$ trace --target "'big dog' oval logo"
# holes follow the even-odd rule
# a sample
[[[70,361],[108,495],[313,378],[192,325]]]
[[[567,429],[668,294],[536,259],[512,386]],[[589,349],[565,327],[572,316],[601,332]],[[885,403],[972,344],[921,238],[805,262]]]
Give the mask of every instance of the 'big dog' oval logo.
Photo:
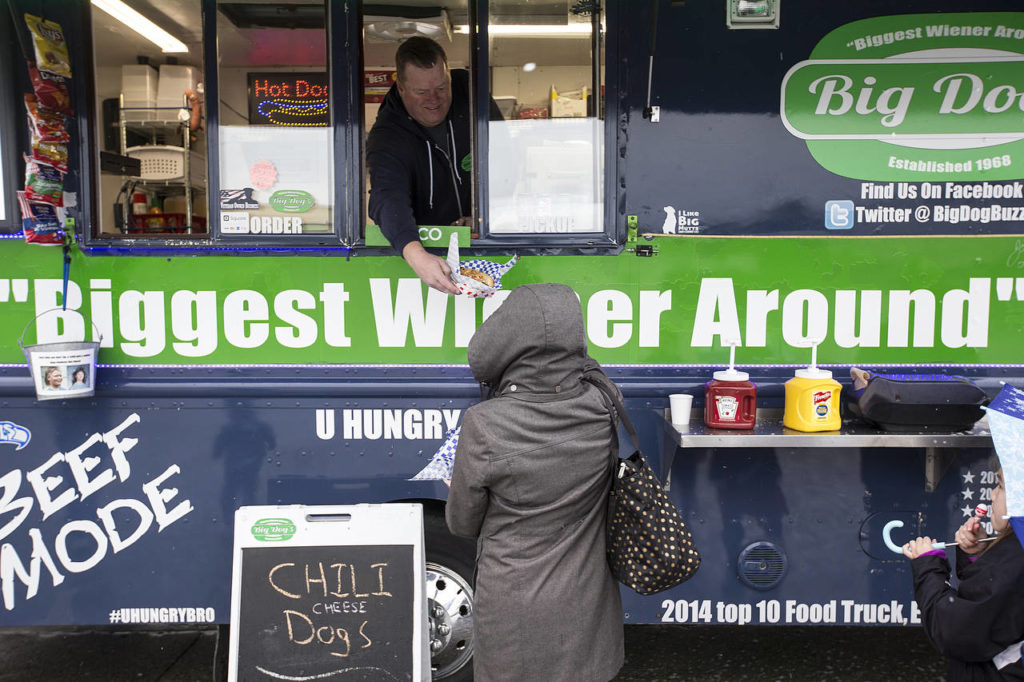
[[[263,542],[283,542],[288,540],[296,533],[296,526],[291,520],[284,518],[265,518],[256,521],[250,529],[253,536],[256,540]]]
[[[1021,13],[974,13],[905,15],[867,19],[839,27],[820,40],[808,59],[792,66],[781,83],[780,119],[790,133],[804,140],[816,161],[827,170],[845,177],[874,181],[999,180],[1019,178],[1024,156],[1024,31]]]
[[[315,205],[315,201],[313,197],[309,192],[301,190],[280,190],[275,192],[269,199],[269,204],[275,211],[287,213],[302,213],[308,211]]]

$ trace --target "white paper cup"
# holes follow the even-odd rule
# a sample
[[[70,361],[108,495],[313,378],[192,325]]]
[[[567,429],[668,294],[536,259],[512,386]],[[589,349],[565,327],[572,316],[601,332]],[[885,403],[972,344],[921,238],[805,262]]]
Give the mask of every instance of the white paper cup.
[[[671,423],[678,425],[684,425],[689,423],[692,406],[693,396],[689,394],[672,394],[669,396],[670,404]]]

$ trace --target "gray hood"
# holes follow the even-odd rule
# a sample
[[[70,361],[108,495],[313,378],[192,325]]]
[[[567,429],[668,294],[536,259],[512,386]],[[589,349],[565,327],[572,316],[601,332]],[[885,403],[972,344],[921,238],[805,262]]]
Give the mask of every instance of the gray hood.
[[[570,287],[560,284],[531,284],[517,287],[502,304],[476,331],[469,344],[467,352],[468,362],[476,380],[492,387],[497,395],[516,395],[531,394],[534,399],[565,397],[576,394],[581,388],[580,380],[587,357],[585,329],[579,299]]]

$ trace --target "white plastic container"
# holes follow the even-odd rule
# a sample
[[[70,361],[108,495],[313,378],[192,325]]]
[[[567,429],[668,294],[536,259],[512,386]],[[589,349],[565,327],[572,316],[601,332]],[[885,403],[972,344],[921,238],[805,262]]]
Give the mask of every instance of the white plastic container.
[[[159,77],[159,84],[156,101],[156,107],[180,107],[185,106],[184,94],[186,89],[196,91],[198,80],[198,70],[193,66],[171,65],[166,64],[160,66]]]
[[[140,178],[144,180],[159,181],[175,181],[184,179],[184,149],[180,147],[160,145],[130,147],[126,150],[128,157],[140,159]],[[192,150],[189,157],[191,182],[194,186],[204,185],[206,181],[206,163],[203,155]]]
[[[140,108],[152,108],[157,106],[158,72],[153,67],[146,65],[122,65],[122,83],[121,88],[123,112],[126,120],[150,120],[156,118],[155,112],[139,111]]]

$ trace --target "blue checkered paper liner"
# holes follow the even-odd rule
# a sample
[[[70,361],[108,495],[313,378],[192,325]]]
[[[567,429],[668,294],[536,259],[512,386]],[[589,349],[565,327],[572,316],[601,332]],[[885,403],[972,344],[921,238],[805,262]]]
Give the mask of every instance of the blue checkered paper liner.
[[[491,276],[495,281],[494,289],[501,289],[501,277],[514,265],[518,258],[517,254],[505,264],[500,264],[487,260],[472,260],[460,261],[460,266],[479,270]]]
[[[426,466],[409,480],[441,480],[449,482],[451,478],[455,455],[461,426],[450,429],[446,434],[444,442]]]
[[[446,261],[452,271],[452,279],[466,295],[474,297],[489,297],[502,288],[501,277],[513,267],[518,260],[518,256],[514,255],[507,263],[500,264],[487,260],[468,260],[460,262],[459,257],[458,237],[457,233],[452,233],[450,240]],[[491,276],[495,282],[493,287],[489,287],[469,277],[464,276],[459,273],[460,266],[478,270]]]
[[[1000,392],[987,407],[987,417],[995,449],[1000,461],[1004,476],[1007,512],[1012,522],[1017,517],[1024,517],[1024,392],[1005,383]],[[1024,536],[1019,537],[1024,544]]]

